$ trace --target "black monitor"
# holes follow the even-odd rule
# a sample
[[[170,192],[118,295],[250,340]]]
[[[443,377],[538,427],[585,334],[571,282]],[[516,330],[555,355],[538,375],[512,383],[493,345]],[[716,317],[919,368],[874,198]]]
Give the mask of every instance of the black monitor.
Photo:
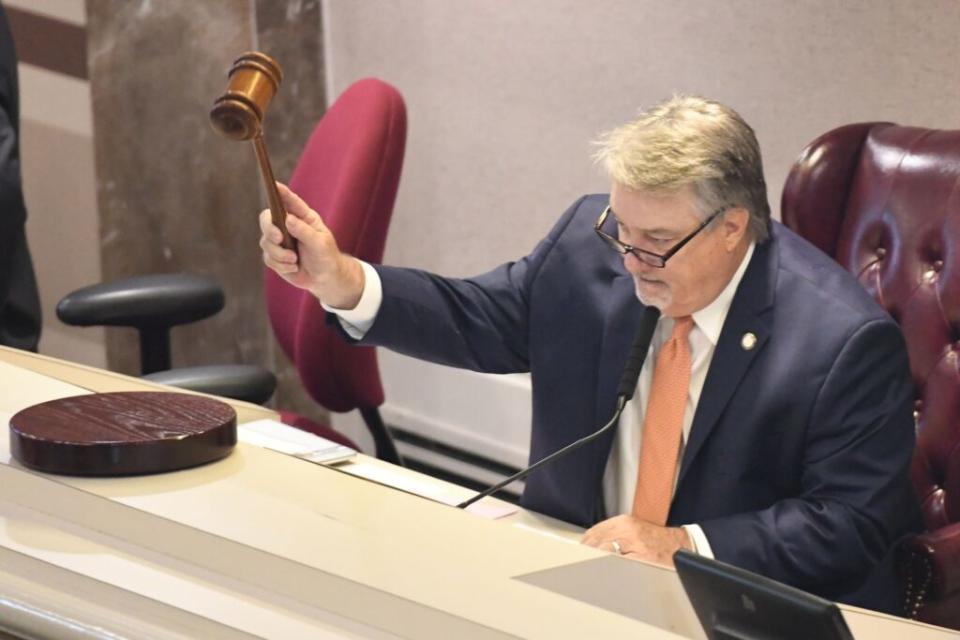
[[[832,602],[739,568],[685,551],[678,551],[674,557],[676,568],[684,588],[710,640],[807,640],[814,638],[821,640],[854,640],[838,607]]]

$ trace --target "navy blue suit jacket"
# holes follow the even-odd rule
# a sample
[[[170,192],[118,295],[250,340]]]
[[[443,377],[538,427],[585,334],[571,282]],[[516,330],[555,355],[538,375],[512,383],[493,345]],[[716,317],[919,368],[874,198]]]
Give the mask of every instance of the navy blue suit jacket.
[[[889,553],[892,543],[915,525],[917,512],[907,473],[914,445],[913,394],[904,341],[897,325],[841,266],[778,223],[773,223],[771,240],[757,246],[732,303],[709,369],[686,446],[668,524],[698,523],[703,529],[717,558],[830,598],[884,610],[896,610],[899,605]],[[486,372],[532,372],[533,397],[531,460],[538,460],[603,425],[614,412],[616,386],[643,308],[619,256],[598,241],[592,228],[608,196],[587,196],[576,202],[528,256],[473,279],[448,279],[417,270],[377,267],[385,294],[378,316],[363,341],[434,362]],[[524,506],[587,527],[603,517],[602,478],[614,437],[610,434],[530,476],[522,500]],[[740,344],[746,331],[758,337],[754,348],[746,351]]]

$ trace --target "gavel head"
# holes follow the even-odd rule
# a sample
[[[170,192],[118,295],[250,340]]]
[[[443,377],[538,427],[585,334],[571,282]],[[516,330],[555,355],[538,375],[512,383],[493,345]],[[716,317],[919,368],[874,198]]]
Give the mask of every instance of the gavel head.
[[[258,52],[248,52],[241,55],[233,64],[228,75],[228,85],[225,93],[216,100],[210,114],[211,123],[215,129],[225,136],[237,140],[247,140],[256,136],[261,130],[267,107],[275,94],[282,80],[282,72],[278,63],[268,55]]]

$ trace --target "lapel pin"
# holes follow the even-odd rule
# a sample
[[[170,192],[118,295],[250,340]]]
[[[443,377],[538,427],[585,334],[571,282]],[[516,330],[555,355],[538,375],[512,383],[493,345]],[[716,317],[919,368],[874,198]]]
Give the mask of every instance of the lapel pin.
[[[742,336],[741,343],[742,348],[747,351],[752,350],[755,346],[757,342],[757,336],[751,332],[747,332]]]

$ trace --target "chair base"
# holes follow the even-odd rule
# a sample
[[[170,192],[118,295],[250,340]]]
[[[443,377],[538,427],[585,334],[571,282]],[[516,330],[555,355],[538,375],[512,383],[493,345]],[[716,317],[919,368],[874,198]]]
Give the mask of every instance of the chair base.
[[[365,422],[373,437],[375,445],[377,458],[400,466],[404,466],[401,458],[396,448],[393,437],[389,429],[383,421],[378,408],[374,407],[359,410]]]

